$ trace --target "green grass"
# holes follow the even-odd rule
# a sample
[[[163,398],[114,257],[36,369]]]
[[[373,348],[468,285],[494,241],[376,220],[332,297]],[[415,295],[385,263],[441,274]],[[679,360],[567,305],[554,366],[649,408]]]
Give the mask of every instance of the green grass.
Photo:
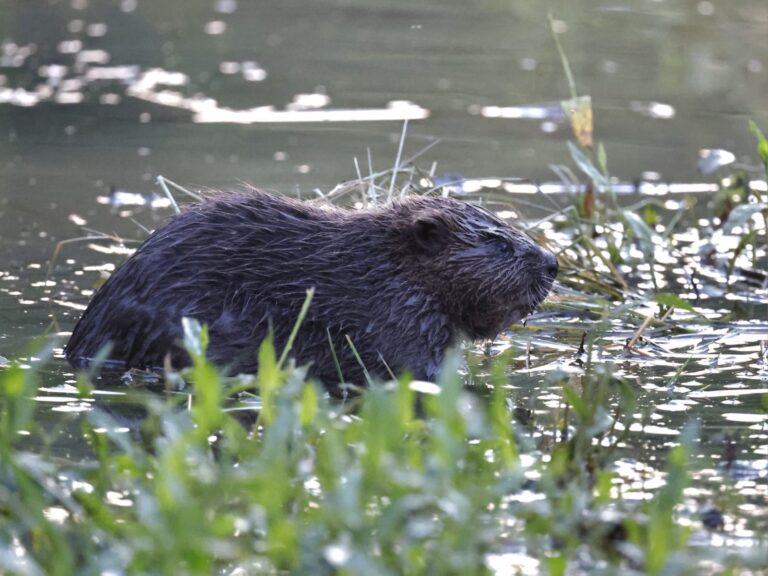
[[[562,416],[560,441],[543,453],[535,444],[529,428],[516,422],[507,404],[505,356],[500,357],[492,369],[493,395],[483,399],[464,389],[455,356],[446,363],[438,394],[415,393],[407,378],[371,388],[347,403],[333,402],[295,366],[282,364],[269,340],[260,347],[260,370],[255,380],[223,378],[205,358],[206,329],[187,321],[187,345],[195,365],[183,374],[192,385],[190,404],[186,395],[144,396],[137,399],[148,412],[139,430],[125,432],[109,413],[94,408],[83,421],[83,434],[92,448],[92,458],[78,463],[64,463],[21,450],[21,433],[45,425],[35,418],[34,390],[39,363],[26,370],[15,364],[0,373],[0,571],[21,574],[211,574],[215,573],[382,574],[485,574],[487,557],[521,547],[549,574],[562,574],[588,557],[609,572],[621,569],[639,573],[697,573],[696,564],[708,551],[686,546],[690,530],[676,521],[687,479],[695,429],[668,456],[666,485],[648,502],[628,502],[613,488],[616,448],[623,436],[615,431],[617,421],[629,425],[637,408],[634,390],[603,364],[587,364],[583,379],[554,372],[548,379],[560,383],[569,408]],[[252,398],[244,390],[257,382],[262,391],[260,412],[232,410]],[[82,395],[90,394],[83,380]]]

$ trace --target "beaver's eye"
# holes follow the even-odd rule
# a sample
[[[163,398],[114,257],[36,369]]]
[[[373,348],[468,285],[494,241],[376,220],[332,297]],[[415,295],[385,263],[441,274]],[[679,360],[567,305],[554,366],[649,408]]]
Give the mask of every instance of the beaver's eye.
[[[509,256],[514,255],[515,250],[511,242],[504,238],[497,236],[492,236],[488,241],[491,246],[499,253]]]
[[[505,254],[510,256],[514,255],[515,251],[514,247],[509,241],[505,240],[499,240],[498,243],[498,249]]]

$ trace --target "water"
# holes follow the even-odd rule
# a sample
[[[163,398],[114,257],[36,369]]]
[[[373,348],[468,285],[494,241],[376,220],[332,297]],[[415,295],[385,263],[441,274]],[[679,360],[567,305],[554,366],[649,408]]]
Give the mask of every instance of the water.
[[[49,330],[65,338],[93,291],[133,245],[172,212],[167,207],[141,204],[159,190],[154,182],[159,173],[196,190],[240,187],[244,182],[309,197],[356,176],[355,159],[364,174],[392,166],[404,118],[410,119],[404,157],[436,143],[419,158],[419,164],[442,178],[519,178],[524,183],[558,180],[550,165],[573,165],[565,143],[572,135],[557,103],[569,97],[569,88],[547,24],[547,10],[551,10],[580,93],[592,95],[597,139],[605,143],[610,171],[622,182],[645,180],[665,191],[668,183],[697,186],[696,216],[706,217],[708,194],[720,174],[710,172],[723,162],[726,170],[758,163],[746,119],[768,128],[768,6],[760,0],[725,3],[686,0],[517,2],[438,0],[420,3],[328,0],[252,3],[233,0],[148,2],[137,0],[30,3],[19,0],[0,1],[0,357],[22,356],[34,339]],[[601,343],[601,353],[640,393],[644,413],[625,448],[625,478],[656,478],[664,452],[691,418],[700,424],[705,445],[691,498],[701,508],[715,500],[719,483],[742,483],[747,507],[730,535],[747,540],[767,527],[768,434],[762,402],[768,383],[764,346],[768,332],[766,293],[743,279],[729,286],[717,267],[698,266],[695,257],[710,239],[698,235],[694,219],[675,237],[680,251],[669,257],[699,270],[703,312],[735,311],[731,321],[711,326],[682,322],[673,330],[651,329],[635,354],[621,349],[637,328],[637,318],[620,317]],[[543,435],[552,434],[562,398],[544,379],[555,368],[575,370],[581,333],[595,321],[595,315],[546,312],[531,322],[540,332],[517,331],[495,343],[494,351],[516,348],[520,357],[510,393],[516,404],[533,409]],[[78,424],[83,412],[121,392],[119,385],[86,400],[75,399],[73,372],[60,357],[49,367],[38,396],[49,436],[29,441],[39,448],[50,444],[59,457],[77,460],[87,454]],[[520,195],[518,204],[533,218],[551,211],[535,197]],[[666,279],[668,291],[690,293],[683,273]],[[60,242],[101,233],[120,239]],[[641,197],[631,185],[627,204]],[[649,283],[640,270],[634,281]]]

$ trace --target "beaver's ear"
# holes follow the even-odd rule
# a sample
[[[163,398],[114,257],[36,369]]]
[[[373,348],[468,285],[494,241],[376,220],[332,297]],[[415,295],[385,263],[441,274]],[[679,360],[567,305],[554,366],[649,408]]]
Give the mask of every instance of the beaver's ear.
[[[448,235],[448,230],[446,224],[439,214],[429,213],[421,213],[413,222],[411,228],[412,237],[417,247],[427,254],[436,254],[445,246]]]

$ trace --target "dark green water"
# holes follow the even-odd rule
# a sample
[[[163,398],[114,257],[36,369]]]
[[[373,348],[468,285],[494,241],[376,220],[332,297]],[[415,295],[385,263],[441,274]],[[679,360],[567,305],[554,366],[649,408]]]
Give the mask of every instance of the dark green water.
[[[538,2],[432,0],[423,2],[323,1],[246,2],[241,0],[153,2],[138,0],[48,2],[0,1],[0,356],[15,357],[46,330],[60,333],[63,342],[100,279],[124,258],[119,242],[57,243],[96,231],[134,240],[168,216],[168,208],[109,204],[109,190],[152,194],[159,174],[196,189],[238,187],[243,182],[306,196],[356,176],[355,158],[367,174],[369,149],[374,171],[392,166],[404,117],[410,117],[406,157],[439,140],[418,162],[447,177],[514,177],[538,181],[557,181],[549,165],[572,164],[566,145],[571,129],[550,107],[570,93],[547,23],[547,10],[552,10],[580,92],[593,96],[596,138],[606,145],[610,170],[620,181],[715,182],[718,175],[700,175],[698,161],[701,149],[723,149],[733,154],[736,164],[757,164],[747,119],[768,128],[768,5],[762,0],[731,2],[640,0]],[[642,498],[665,450],[688,420],[699,422],[707,448],[691,501],[701,506],[716,500],[718,484],[740,482],[746,508],[732,523],[727,537],[748,542],[765,530],[768,511],[768,432],[761,400],[768,388],[768,369],[761,344],[768,339],[766,290],[707,277],[710,300],[702,305],[712,312],[736,310],[734,321],[701,333],[653,333],[644,358],[625,356],[620,347],[634,328],[617,323],[604,342],[603,359],[612,358],[620,373],[640,389],[646,415],[640,419],[623,474],[631,493]],[[537,411],[545,431],[562,399],[542,382],[553,368],[569,368],[589,319],[544,314],[532,322],[542,333],[518,332],[495,345],[534,349],[531,366],[521,365],[511,385],[514,400]],[[84,451],[78,420],[92,403],[73,400],[73,373],[59,357],[46,372],[46,387],[40,391],[41,412],[60,456],[77,460]],[[707,239],[688,234],[680,244],[693,255]],[[679,382],[672,379],[686,359],[689,367]],[[557,330],[564,321],[575,325],[575,331]]]

